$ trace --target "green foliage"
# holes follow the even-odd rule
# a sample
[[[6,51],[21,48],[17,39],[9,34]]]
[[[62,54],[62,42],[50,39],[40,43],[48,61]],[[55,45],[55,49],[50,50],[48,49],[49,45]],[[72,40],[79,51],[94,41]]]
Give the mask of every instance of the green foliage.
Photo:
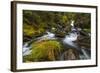
[[[24,36],[31,36],[29,37],[37,36],[43,33],[44,33],[45,30],[42,28],[38,28],[40,29],[33,28],[35,27],[27,24],[24,24],[23,29],[24,27],[23,32],[24,32]]]
[[[51,33],[52,32],[56,34],[56,36],[63,37],[69,32],[70,32],[71,28],[71,24],[70,26],[72,20],[76,21],[75,22],[74,24],[76,24],[74,25],[83,29],[90,29],[85,31],[88,32],[90,32],[91,28],[91,15],[88,13],[83,13],[67,12],[61,12],[45,11],[37,11],[27,10],[23,10],[23,25],[24,37],[28,37],[27,36],[32,38],[33,37],[39,36],[43,35],[48,29]]]
[[[23,10],[23,33],[24,43],[28,41],[28,39],[26,39],[31,37],[31,39],[36,38],[38,36],[44,35],[44,34],[47,30],[51,32],[56,33],[54,34],[58,37],[65,37],[65,36],[69,31],[70,33],[71,28],[71,24],[70,26],[72,20],[73,20],[76,22],[74,23],[76,27],[78,27],[82,28],[85,32],[90,33],[91,31],[91,14],[89,13],[83,13],[69,12],[65,12],[43,11],[37,11],[27,10]],[[41,61],[50,61],[59,60],[59,56],[63,50],[63,48],[60,42],[59,42],[55,40],[44,40],[46,41],[42,41],[38,42],[40,41],[34,42],[32,44],[32,49],[31,47],[32,53],[30,55],[24,56],[24,62],[28,62],[32,61],[30,62]]]
[[[91,31],[91,29],[84,29],[85,32],[90,33]]]
[[[45,41],[37,42],[33,43],[32,46],[32,53],[29,55],[24,57],[24,60],[25,62],[30,61],[32,62],[37,61],[35,62],[40,61],[49,61],[58,60],[59,58],[59,56],[63,50],[62,46],[58,41],[54,40],[43,40]]]
[[[36,33],[35,32],[34,28],[33,28],[29,25],[28,24],[24,24],[23,29],[24,27],[23,33],[24,31],[24,35],[29,36],[31,36]]]

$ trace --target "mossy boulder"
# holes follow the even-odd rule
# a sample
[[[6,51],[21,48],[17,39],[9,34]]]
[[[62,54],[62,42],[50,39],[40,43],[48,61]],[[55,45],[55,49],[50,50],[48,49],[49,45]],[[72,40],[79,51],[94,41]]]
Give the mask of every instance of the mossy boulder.
[[[26,42],[33,38],[35,38],[43,35],[45,31],[46,30],[42,28],[38,28],[40,29],[33,27],[35,26],[29,25],[25,23],[23,27],[23,31],[24,33],[23,34],[24,38],[23,36],[23,41]]]
[[[32,45],[32,49],[30,50],[32,50],[31,54],[24,57],[24,61],[26,62],[29,61],[33,62],[44,61],[53,61],[61,59],[60,58],[60,56],[63,50],[62,45],[60,44],[61,43],[55,40],[43,40],[45,41],[37,42],[33,43]]]

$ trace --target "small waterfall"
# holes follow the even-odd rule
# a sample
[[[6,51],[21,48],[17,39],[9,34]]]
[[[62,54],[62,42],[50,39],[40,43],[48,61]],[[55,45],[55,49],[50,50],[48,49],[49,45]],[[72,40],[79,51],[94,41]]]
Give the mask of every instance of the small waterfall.
[[[90,58],[84,49],[82,49],[83,55],[87,58],[85,59],[89,59]]]
[[[77,36],[79,36],[75,33],[70,33],[68,36],[67,34],[63,40],[64,43],[74,47],[76,48],[76,45],[72,42],[75,41],[77,40]]]
[[[75,27],[74,26],[74,20],[71,21],[71,26]]]
[[[28,42],[26,42],[23,47],[22,53],[23,51],[23,56],[28,55],[30,54],[32,50],[29,49],[32,47],[28,47]]]
[[[89,48],[82,47],[81,50],[83,54],[84,55],[79,57],[82,59],[90,59],[91,58],[89,54],[90,50],[87,49]]]
[[[72,20],[70,25],[72,26],[71,31],[68,36],[67,34],[63,40],[63,43],[70,46],[74,48],[80,53],[79,57],[81,58],[79,59],[90,59],[90,57],[87,51],[87,49],[81,48],[82,47],[78,48],[80,47],[73,42],[74,40],[75,42],[80,34],[78,34],[80,30],[81,32],[81,28],[77,28],[77,30],[74,26],[74,20],[73,22]],[[63,59],[64,54],[63,53],[61,59]]]
[[[76,41],[78,36],[77,32],[71,32],[73,33],[70,32],[68,36],[67,34],[63,40],[64,43],[74,47],[76,48],[77,46],[72,42],[75,41]],[[76,29],[74,27],[74,20],[72,20],[70,25],[72,26],[71,31],[76,31]]]
[[[55,34],[48,31],[45,32],[47,33],[42,36],[37,38],[38,41],[46,40],[51,39],[56,39],[55,36]]]
[[[29,51],[29,47],[27,47],[28,45],[28,43],[25,43],[23,47],[23,53],[27,51],[28,49]]]
[[[55,38],[55,34],[47,31],[47,35],[43,35],[45,36],[49,39]]]
[[[36,39],[38,42],[44,40],[52,39],[56,39],[55,36],[56,35],[50,32],[46,31],[47,34],[44,35],[40,37],[36,38]],[[29,42],[32,42],[32,40],[28,42],[26,42],[23,46],[23,56],[28,55],[30,54],[32,50],[30,50],[31,46],[29,46]]]

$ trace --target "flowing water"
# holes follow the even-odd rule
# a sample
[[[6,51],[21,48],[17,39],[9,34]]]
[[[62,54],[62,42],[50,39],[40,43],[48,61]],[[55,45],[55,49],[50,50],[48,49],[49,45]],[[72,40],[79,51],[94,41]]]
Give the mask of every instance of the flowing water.
[[[55,36],[56,35],[50,32],[46,31],[46,34],[40,37],[36,38],[36,39],[38,42],[43,40],[56,39]],[[23,56],[28,55],[30,54],[32,50],[30,50],[31,48],[31,46],[29,46],[29,43],[33,41],[32,40],[28,42],[26,42],[23,46]]]
[[[75,33],[70,33],[68,36],[67,34],[63,40],[64,43],[74,47],[76,48],[78,46],[74,45],[76,44],[72,42],[77,40],[77,36],[79,36]]]
[[[73,49],[79,50],[77,51],[81,53],[79,55],[80,59],[90,59],[90,55],[88,54],[87,50],[80,47],[75,43],[73,42],[76,41],[79,34],[76,33],[78,32],[71,32],[63,38],[62,39],[62,43],[68,46],[69,45],[71,47],[73,47]],[[56,40],[60,38],[56,37],[55,38],[55,34],[48,31],[45,32],[47,33],[42,36],[37,38],[36,37],[37,41],[52,39],[56,39]],[[31,48],[32,47],[28,45],[30,41],[28,42],[26,42],[23,46],[23,56],[28,55],[30,54],[32,50],[30,50]],[[74,21],[71,22],[72,29],[71,27],[71,31],[76,31],[76,29],[74,27]],[[64,58],[64,52],[61,56],[61,60],[65,59]],[[32,41],[32,40],[31,39],[31,41]]]
[[[32,50],[29,49],[32,48],[28,46],[28,43],[25,43],[23,47],[23,56],[28,55],[30,54]]]
[[[55,34],[48,31],[45,32],[47,33],[42,36],[37,38],[38,41],[44,40],[55,39],[56,39],[55,36]]]

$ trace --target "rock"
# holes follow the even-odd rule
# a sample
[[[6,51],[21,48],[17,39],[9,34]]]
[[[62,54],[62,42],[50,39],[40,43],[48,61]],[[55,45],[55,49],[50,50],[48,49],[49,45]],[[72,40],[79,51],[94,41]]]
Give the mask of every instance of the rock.
[[[75,60],[79,59],[79,55],[77,51],[72,49],[68,49],[68,50],[64,52],[64,60]]]
[[[91,38],[86,36],[78,36],[77,39],[77,41],[76,41],[80,47],[83,46],[86,48],[90,48],[91,46]]]

